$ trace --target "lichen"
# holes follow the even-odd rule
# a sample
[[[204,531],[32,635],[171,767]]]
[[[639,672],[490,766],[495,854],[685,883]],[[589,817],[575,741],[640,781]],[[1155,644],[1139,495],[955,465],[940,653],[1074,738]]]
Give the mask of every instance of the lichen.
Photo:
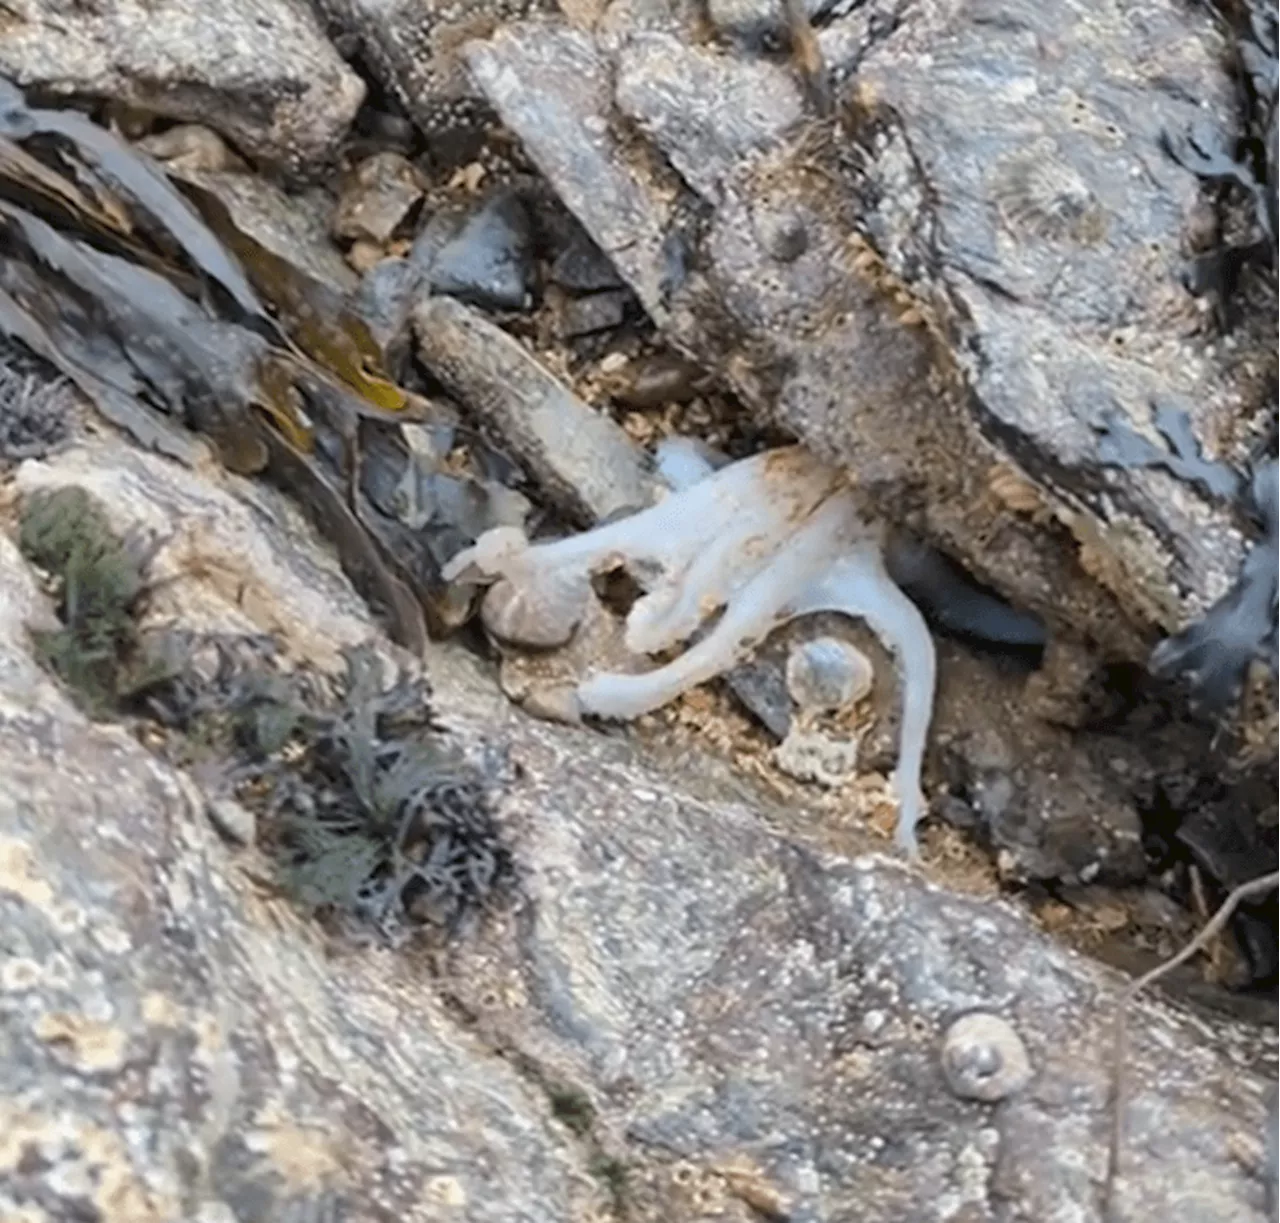
[[[21,510],[19,545],[25,557],[50,575],[56,591],[61,628],[31,634],[39,659],[65,682],[87,712],[96,717],[106,716],[142,678],[148,667],[139,654],[135,614],[144,589],[141,547],[124,541],[111,530],[101,505],[82,488],[70,486],[37,492],[28,499]]]
[[[889,578],[883,564],[881,532],[863,519],[842,476],[797,446],[761,453],[696,480],[645,511],[573,537],[533,545],[514,528],[490,532],[444,567],[445,579],[491,585],[482,609],[487,628],[515,644],[538,645],[566,637],[581,617],[591,577],[623,566],[645,592],[626,617],[625,644],[636,661],[692,641],[673,661],[639,673],[599,672],[580,680],[571,694],[574,714],[626,721],[666,704],[685,691],[728,670],[780,624],[806,614],[833,610],[863,619],[897,656],[902,676],[903,717],[895,786],[900,807],[896,841],[910,854],[918,852],[915,828],[924,807],[919,784],[936,683],[933,643],[920,612]]]

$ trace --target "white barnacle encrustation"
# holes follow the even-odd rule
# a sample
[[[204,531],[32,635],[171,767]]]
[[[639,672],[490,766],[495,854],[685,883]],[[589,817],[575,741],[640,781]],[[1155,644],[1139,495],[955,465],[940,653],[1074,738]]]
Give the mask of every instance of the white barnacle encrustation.
[[[1033,1072],[1025,1046],[1011,1023],[1001,1017],[987,1012],[972,1012],[957,1019],[949,1028],[944,1038],[941,1053],[942,1072],[949,1087],[956,1096],[990,1103],[998,1102],[1019,1091],[1030,1081]]]
[[[775,628],[799,616],[832,611],[863,619],[898,659],[904,711],[894,785],[900,804],[896,840],[907,853],[917,854],[916,825],[922,812],[921,771],[934,698],[936,664],[933,643],[921,613],[890,579],[883,565],[881,531],[863,518],[842,475],[799,447],[785,447],[715,469],[681,451],[679,487],[651,508],[572,537],[532,545],[512,527],[492,530],[445,566],[445,580],[497,584],[485,600],[484,615],[491,632],[512,642],[545,647],[566,640],[585,610],[590,577],[622,566],[644,591],[625,619],[625,646],[637,658],[694,640],[675,660],[635,675],[611,670],[586,676],[573,691],[576,713],[614,720],[635,719],[735,665]],[[694,639],[717,612],[720,617]]]

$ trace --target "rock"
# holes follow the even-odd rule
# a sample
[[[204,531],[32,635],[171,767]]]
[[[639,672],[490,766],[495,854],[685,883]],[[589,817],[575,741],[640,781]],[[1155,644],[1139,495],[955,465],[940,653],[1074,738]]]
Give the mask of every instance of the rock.
[[[785,8],[772,0],[708,0],[707,13],[710,20],[717,29],[727,36],[757,43],[767,35],[778,36],[786,31]],[[811,19],[828,9],[836,7],[830,0],[805,0],[801,6]]]
[[[106,99],[181,121],[206,125],[223,135],[241,152],[306,178],[330,162],[363,99],[366,88],[325,39],[308,6],[281,0],[228,0],[215,6],[193,6],[181,0],[100,0],[67,21],[64,6],[53,0],[29,0],[7,25],[0,46],[0,74],[46,94]]]
[[[353,303],[356,313],[366,324],[383,354],[386,367],[391,376],[399,380],[407,366],[410,344],[409,316],[423,280],[419,272],[407,258],[380,258],[363,276]]]
[[[1235,579],[1245,545],[1235,510],[1161,470],[1109,466],[1097,450],[1104,405],[1117,404],[1143,430],[1151,402],[1167,400],[1186,410],[1207,447],[1230,437],[1251,390],[1200,326],[1200,310],[1178,282],[1180,249],[1200,188],[1160,150],[1160,134],[1205,113],[1227,123],[1229,92],[1206,21],[1163,6],[1135,25],[1122,5],[1108,3],[1079,23],[1013,4],[992,36],[982,11],[925,3],[859,44],[855,129],[826,131],[801,109],[799,87],[781,67],[697,45],[687,34],[656,32],[638,7],[619,11],[606,37],[531,23],[506,28],[465,52],[480,88],[674,344],[716,371],[755,412],[852,470],[879,501],[1015,606],[1041,616],[1053,633],[1090,641],[1110,656],[1144,660],[1154,637],[1200,615]],[[1068,529],[1054,542],[1040,524],[1053,520]],[[872,27],[860,8],[857,40]]]
[[[206,809],[210,821],[218,832],[230,843],[241,846],[248,846],[254,843],[256,836],[256,818],[253,812],[238,802],[224,798],[210,800]]]
[[[552,282],[574,293],[589,293],[622,287],[623,282],[609,260],[580,228],[576,227],[569,241],[556,257],[549,272],[549,277]]]
[[[880,856],[843,857],[805,843],[816,814],[788,811],[747,789],[734,796],[706,759],[655,768],[633,743],[525,718],[500,698],[487,671],[455,646],[437,644],[428,657],[434,708],[461,752],[501,743],[511,762],[498,816],[516,848],[527,904],[453,947],[439,976],[405,953],[328,936],[261,888],[246,854],[231,858],[202,818],[204,800],[189,778],[151,755],[121,727],[90,724],[32,661],[25,625],[46,611],[36,579],[0,530],[0,900],[5,926],[0,1112],[12,1141],[0,1155],[0,1206],[116,1221],[366,1216],[374,1220],[561,1223],[627,1214],[646,1223],[712,1214],[745,1221],[760,1207],[796,1220],[1028,1217],[1098,1220],[1097,1190],[1108,1140],[1108,1070],[1118,977],[1056,947],[1005,904],[952,896]],[[89,480],[117,526],[171,539],[155,564],[166,575],[192,522],[206,563],[156,592],[198,627],[271,626],[287,656],[332,658],[353,638],[380,639],[334,559],[275,491],[95,439],[79,451],[22,467],[19,491]],[[1271,1087],[1241,1030],[1142,998],[1133,1011],[1127,1158],[1114,1220],[1137,1223],[1158,1214],[1217,1223],[1263,1220],[1264,1187],[1237,1154],[1257,1146]],[[955,1098],[944,1083],[937,1052],[951,1023],[977,1009],[1005,1016],[1024,1042],[1037,1078],[994,1109]]]
[[[684,403],[711,389],[713,380],[702,367],[670,353],[658,353],[645,358],[629,370],[627,384],[617,392],[615,397],[626,406],[641,409],[660,407],[668,403]]]
[[[630,440],[612,420],[582,403],[505,332],[462,303],[440,296],[422,301],[412,314],[420,359],[485,428],[504,440],[528,464],[546,492],[586,523],[649,504],[652,485]]]
[[[344,183],[334,216],[332,228],[335,236],[346,241],[364,240],[379,244],[386,244],[405,221],[423,195],[426,184],[420,172],[401,154],[384,151],[366,159],[357,166]]]
[[[490,310],[520,310],[529,308],[537,274],[534,259],[534,233],[526,208],[516,193],[503,189],[488,199],[434,254],[427,255],[429,237],[416,244],[411,258],[425,269],[433,290]]]
[[[165,165],[170,172],[180,175],[191,173],[244,173],[248,170],[244,162],[233,153],[219,134],[212,129],[198,124],[179,124],[160,132],[145,136],[137,141],[137,146]]]
[[[569,299],[564,305],[559,317],[559,331],[563,338],[570,339],[616,328],[624,322],[635,300],[633,294],[627,289],[605,291]]]
[[[395,99],[425,136],[432,159],[443,165],[462,165],[477,151],[492,116],[482,96],[468,78],[458,51],[468,40],[490,35],[503,21],[551,7],[542,0],[463,0],[459,3],[446,3],[442,0],[316,0],[333,31],[352,37],[363,61],[387,95]]]

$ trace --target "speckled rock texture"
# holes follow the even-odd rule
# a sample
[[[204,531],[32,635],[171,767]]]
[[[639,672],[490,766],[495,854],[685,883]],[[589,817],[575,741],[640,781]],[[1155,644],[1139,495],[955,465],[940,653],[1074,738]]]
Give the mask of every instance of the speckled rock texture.
[[[479,148],[479,140],[494,117],[483,96],[469,78],[459,53],[468,40],[487,37],[505,21],[554,8],[549,0],[314,0],[314,7],[322,14],[334,36],[354,49],[382,88],[397,101],[427,138],[429,148],[438,161],[462,161]]]
[[[308,5],[290,0],[221,0],[216,4],[194,4],[181,0],[95,0],[90,4],[66,3],[61,0],[12,0],[0,18],[0,72],[20,85],[49,93],[110,100],[175,119],[204,124],[221,133],[243,153],[303,176],[328,163],[365,95],[365,86],[328,43]]]
[[[1037,6],[1019,1],[861,5],[824,16],[818,37],[839,103],[828,120],[811,112],[799,78],[785,62],[693,30],[681,5],[617,0],[591,31],[545,21],[509,26],[464,51],[474,77],[501,117],[674,343],[719,372],[753,410],[854,472],[874,503],[962,559],[973,573],[1065,634],[1115,657],[1144,658],[1152,640],[1202,614],[1237,578],[1249,525],[1240,511],[1161,471],[1100,463],[1097,434],[1109,410],[1149,437],[1154,404],[1185,411],[1203,448],[1239,465],[1246,459],[1267,370],[1216,342],[1204,308],[1179,281],[1206,204],[1200,184],[1162,151],[1161,137],[1196,120],[1229,133],[1232,98],[1212,24],[1197,11],[1162,0]]]
[[[381,638],[336,564],[295,511],[271,491],[208,469],[194,472],[101,438],[18,468],[0,492],[0,1217],[43,1223],[86,1217],[109,1223],[354,1220],[583,1223],[607,1220],[1091,1222],[1099,1219],[1115,976],[1058,949],[1008,907],[949,895],[887,858],[825,852],[703,758],[659,768],[631,740],[536,722],[511,709],[484,668],[456,647],[434,646],[426,660],[440,717],[465,750],[504,744],[511,768],[497,811],[517,857],[523,900],[439,957],[327,938],[263,884],[258,851],[228,849],[207,822],[201,792],[118,725],[89,723],[33,661],[26,626],[48,620],[52,608],[12,542],[15,507],[36,489],[83,483],[105,504],[114,527],[155,536],[153,621],[182,617],[209,631],[275,633],[286,655],[336,667],[341,645]],[[1173,1218],[1222,1223],[1262,1220],[1266,1073],[1253,1067],[1266,1038],[1149,1003],[1134,1014],[1127,1173],[1111,1223]],[[959,1099],[947,1089],[940,1052],[954,1020],[977,1009],[1008,1020],[1030,1057],[1031,1081],[995,1105]]]

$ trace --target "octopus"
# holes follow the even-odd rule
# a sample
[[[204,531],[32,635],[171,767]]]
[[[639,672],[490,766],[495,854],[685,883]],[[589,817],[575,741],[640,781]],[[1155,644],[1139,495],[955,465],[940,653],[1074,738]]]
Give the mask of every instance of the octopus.
[[[884,563],[884,528],[862,514],[846,477],[798,446],[773,449],[715,469],[705,457],[677,441],[657,457],[672,491],[651,507],[569,537],[534,543],[516,526],[491,529],[444,566],[445,580],[488,587],[481,605],[482,620],[493,637],[517,646],[553,649],[566,643],[594,605],[593,578],[623,568],[643,592],[625,616],[624,643],[640,670],[590,670],[568,692],[562,717],[629,721],[667,704],[688,690],[734,667],[779,625],[821,611],[861,618],[894,656],[900,673],[902,710],[899,751],[891,782],[899,806],[895,842],[910,857],[918,856],[917,825],[925,809],[920,778],[937,684],[933,639],[921,613],[890,577]],[[651,657],[683,645],[683,652],[655,666]]]

